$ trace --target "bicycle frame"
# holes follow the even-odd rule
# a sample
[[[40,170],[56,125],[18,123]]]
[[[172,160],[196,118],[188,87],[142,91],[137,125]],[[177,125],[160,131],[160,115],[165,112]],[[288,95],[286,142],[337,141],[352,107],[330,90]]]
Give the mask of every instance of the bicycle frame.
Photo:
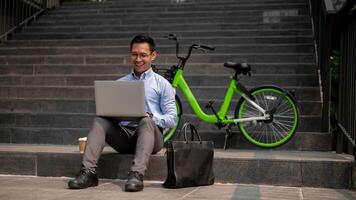
[[[186,98],[186,99],[196,115],[199,118],[203,121],[214,124],[220,123],[225,125],[230,124],[236,124],[242,122],[262,120],[266,120],[270,119],[270,115],[266,111],[247,96],[237,85],[235,79],[231,78],[231,82],[225,95],[224,100],[219,110],[216,114],[206,114],[201,108],[185,80],[183,75],[184,71],[180,68],[176,69],[174,77],[172,82],[172,86],[181,90]],[[254,107],[261,112],[262,115],[259,117],[255,117],[236,119],[237,118],[229,119],[226,117],[234,95],[236,93],[237,93]]]
[[[276,147],[286,142],[293,136],[296,131],[298,120],[298,112],[294,98],[284,90],[278,86],[266,85],[255,89],[250,92],[241,84],[238,78],[239,74],[250,75],[251,67],[246,63],[240,63],[228,62],[224,63],[225,67],[235,70],[235,74],[232,77],[224,98],[219,110],[215,110],[211,102],[205,107],[211,109],[214,114],[206,114],[201,108],[184,78],[184,67],[191,54],[193,49],[200,50],[204,52],[208,51],[212,51],[216,48],[208,45],[198,44],[191,44],[185,57],[179,55],[179,43],[176,34],[169,34],[167,39],[175,41],[176,45],[176,56],[179,61],[178,65],[174,65],[170,69],[166,69],[164,75],[174,88],[180,89],[194,113],[200,120],[211,124],[215,124],[219,129],[225,128],[226,132],[225,136],[224,149],[227,149],[227,142],[233,133],[232,126],[238,124],[241,132],[246,138],[250,142],[258,146],[265,147]],[[233,98],[236,92],[240,97],[239,102],[237,105],[235,116],[231,117],[227,115]],[[177,125],[165,134],[165,142],[169,140],[176,131]],[[279,105],[284,105],[283,109],[288,109],[277,112]],[[179,98],[177,98],[177,108],[182,108]],[[180,111],[178,120],[181,118],[182,111]],[[282,115],[279,112],[285,112],[286,116]],[[263,133],[258,132],[261,126]],[[261,106],[256,103],[261,101]],[[241,122],[253,122],[244,124]],[[267,95],[271,92],[271,96]],[[288,120],[284,120],[287,116]]]

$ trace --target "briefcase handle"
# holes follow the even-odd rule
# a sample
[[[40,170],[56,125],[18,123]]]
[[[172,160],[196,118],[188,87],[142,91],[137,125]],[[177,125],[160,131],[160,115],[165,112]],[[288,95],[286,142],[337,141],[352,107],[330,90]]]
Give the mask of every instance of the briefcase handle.
[[[184,131],[184,139],[186,142],[187,143],[188,143],[187,136],[187,129],[189,125],[191,136],[191,141],[194,141],[194,133],[198,138],[199,142],[202,143],[202,142],[201,138],[196,129],[195,126],[188,122],[186,122],[183,126],[181,130],[181,133],[183,129]]]

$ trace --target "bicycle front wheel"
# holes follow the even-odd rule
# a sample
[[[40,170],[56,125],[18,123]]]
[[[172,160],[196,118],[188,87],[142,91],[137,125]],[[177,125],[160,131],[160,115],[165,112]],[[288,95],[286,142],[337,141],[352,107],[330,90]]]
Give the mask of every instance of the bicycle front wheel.
[[[284,94],[283,90],[274,86],[263,86],[252,90],[251,94],[256,98],[255,102],[265,110],[269,110],[273,108],[277,105],[276,110],[271,116],[271,120],[257,120],[239,123],[239,129],[250,142],[261,147],[277,147],[287,142],[293,136],[296,131],[298,123],[298,111],[296,103],[289,94]],[[259,117],[263,114],[244,99],[241,98],[235,110],[235,118],[240,118]],[[280,102],[278,99],[282,98]]]

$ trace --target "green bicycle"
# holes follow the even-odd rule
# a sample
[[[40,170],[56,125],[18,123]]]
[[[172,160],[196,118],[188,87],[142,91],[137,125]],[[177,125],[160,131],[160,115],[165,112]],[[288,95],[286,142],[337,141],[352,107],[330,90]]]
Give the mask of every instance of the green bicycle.
[[[213,114],[206,114],[201,108],[189,87],[184,78],[184,71],[185,65],[191,54],[193,49],[205,51],[212,51],[216,48],[210,46],[194,44],[190,46],[186,57],[179,56],[179,44],[178,39],[174,34],[169,34],[168,39],[176,42],[176,56],[179,61],[178,65],[173,66],[165,72],[165,76],[170,82],[174,88],[180,89],[183,93],[188,103],[198,118],[203,121],[209,123],[214,124],[220,129],[224,127],[226,131],[224,149],[226,149],[227,141],[232,134],[232,127],[238,125],[239,129],[247,139],[247,140],[256,145],[262,147],[276,147],[285,143],[293,136],[296,131],[298,123],[298,110],[294,97],[286,91],[278,86],[268,85],[257,87],[251,90],[247,90],[246,87],[239,82],[238,75],[242,74],[251,76],[251,66],[245,63],[236,63],[230,62],[224,63],[224,66],[234,70],[234,74],[231,78],[231,80],[220,109],[216,111],[213,106],[211,101],[206,107],[211,109]],[[168,141],[172,138],[176,131],[183,113],[180,99],[176,95],[176,103],[178,115],[178,122],[176,127],[164,131],[164,142]],[[235,116],[229,117],[227,113],[235,93],[241,96],[235,110]]]

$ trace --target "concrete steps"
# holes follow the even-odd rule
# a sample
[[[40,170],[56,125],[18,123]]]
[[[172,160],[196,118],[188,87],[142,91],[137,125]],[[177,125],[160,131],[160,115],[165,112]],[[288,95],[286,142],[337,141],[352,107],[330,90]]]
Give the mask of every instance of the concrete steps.
[[[69,128],[47,127],[0,127],[2,134],[0,138],[2,143],[23,144],[27,144],[68,145],[73,145],[77,144],[77,139],[80,137],[86,137],[90,128]],[[327,133],[317,132],[306,132],[300,131],[295,133],[292,139],[283,145],[273,149],[273,151],[279,150],[290,151],[322,151],[324,152],[331,151],[331,135]],[[244,136],[239,132],[237,128],[234,128],[234,134],[228,141],[228,149],[252,149],[264,151],[265,149],[256,146],[248,142]],[[215,148],[222,149],[224,144],[225,131],[216,129],[214,126],[211,130],[198,130],[204,140],[213,140]]]
[[[168,2],[149,2],[151,7],[145,7],[147,4],[147,2],[138,5],[134,3],[125,4],[125,2],[106,2],[103,4],[98,3],[76,4],[67,3],[62,6],[58,13],[68,13],[66,11],[87,9],[89,13],[93,12],[93,13],[113,11],[119,11],[128,13],[131,12],[171,12],[183,12],[207,10],[211,11],[222,10],[226,9],[227,10],[239,11],[260,9],[265,11],[271,9],[289,9],[293,11],[301,8],[306,9],[307,5],[303,2],[288,2],[284,1],[274,2],[258,2],[222,1],[218,2],[206,1],[204,2],[198,2],[183,4],[179,5],[174,3]],[[68,12],[71,14],[74,14],[72,12]]]
[[[267,30],[215,30],[193,31],[179,31],[179,37],[210,37],[215,36],[219,37],[240,36],[273,36],[277,35],[290,36],[298,35],[296,36],[311,36],[312,34],[311,29],[291,29],[273,30],[275,29]],[[138,31],[122,32],[102,32],[98,31],[96,32],[82,32],[78,33],[58,32],[34,33],[28,32],[15,35],[11,38],[16,39],[30,40],[37,39],[97,39],[120,38],[127,38],[131,36],[142,32]],[[154,37],[163,37],[175,31],[170,30],[168,31],[147,31],[144,33],[148,33]],[[142,22],[145,23],[151,23],[149,22]],[[99,21],[98,23],[103,24]]]
[[[285,1],[273,2],[260,2],[222,1],[218,2],[206,1],[203,2],[197,2],[191,3],[177,4],[169,2],[149,2],[150,6],[151,7],[147,7],[147,2],[140,4],[135,3],[137,2],[130,2],[128,5],[124,2],[109,2],[94,4],[96,3],[78,4],[66,3],[62,5],[60,10],[53,12],[54,16],[56,13],[65,14],[65,13],[72,14],[83,14],[87,13],[92,14],[103,13],[112,11],[131,12],[157,12],[161,13],[166,12],[172,13],[177,12],[185,12],[190,13],[190,11],[201,11],[203,10],[215,12],[224,10],[235,11],[258,10],[263,10],[265,11],[278,9],[285,8],[285,10],[290,9],[293,11],[300,9],[307,8],[306,2],[289,2]],[[79,10],[84,11],[85,8],[89,12],[69,12],[73,10],[77,11]],[[299,12],[292,12],[288,10],[289,12],[294,14]]]
[[[77,113],[73,112],[61,113],[23,113],[9,112],[11,113],[2,112],[0,115],[1,120],[0,127],[10,127],[14,126],[27,127],[46,127],[69,128],[76,128],[74,127],[83,128],[90,128],[91,126],[92,120],[95,115],[94,113]],[[299,119],[300,123],[304,126],[299,126],[297,130],[304,131],[319,131],[320,120],[321,120],[319,115],[301,115]],[[206,123],[199,120],[192,114],[183,114],[183,121],[190,121],[196,125],[198,129],[205,130],[211,130],[215,125],[206,124]],[[90,109],[89,105],[83,105],[84,108]]]
[[[94,99],[94,90],[92,86],[69,86],[71,87],[63,86],[0,86],[0,98],[65,98]],[[222,98],[225,94],[226,90],[226,86],[192,86],[191,89],[195,96],[199,99],[213,99]],[[320,101],[320,96],[314,95],[319,92],[319,87],[283,87],[290,91],[294,91],[296,94],[296,99],[299,100]],[[181,95],[180,90],[176,94]],[[251,86],[246,88],[252,88]]]
[[[0,98],[0,111],[7,113],[11,112],[20,113],[95,113],[95,103],[94,99],[61,99],[55,98],[51,99],[47,98],[39,99],[28,99],[6,98]],[[299,112],[303,115],[316,115],[320,114],[321,110],[321,101],[304,101],[302,100],[298,102]],[[207,113],[211,113],[211,110],[204,107],[209,101],[214,100],[214,105],[217,109],[222,103],[222,99],[199,99],[198,103],[199,102],[203,111]],[[182,107],[184,113],[189,114],[194,114],[188,103],[184,100],[186,99],[181,99]],[[234,100],[229,111],[233,114],[235,110],[235,105],[237,104],[237,100]]]
[[[138,23],[134,21],[136,17],[144,22],[150,21],[154,24],[158,23],[163,22],[161,18],[164,17],[168,20],[182,23],[184,20],[190,18],[196,20],[204,18],[206,19],[198,22],[206,22],[207,19],[215,18],[221,22],[233,22],[232,19],[235,18],[234,22],[250,22],[265,21],[270,23],[274,23],[275,21],[284,22],[304,22],[308,21],[308,15],[303,14],[294,13],[288,14],[288,13],[282,16],[266,16],[270,12],[260,10],[252,10],[252,12],[241,13],[237,13],[236,9],[229,11],[230,10],[212,11],[195,11],[187,12],[183,11],[179,12],[168,12],[164,11],[162,12],[158,11],[146,12],[132,11],[134,12],[122,12],[118,11],[115,13],[85,13],[57,14],[59,15],[53,14],[49,15],[47,19],[43,22],[58,20],[60,26],[64,22],[75,19],[72,23],[83,21],[89,21],[88,18],[93,18],[97,21],[110,20],[110,21],[114,20],[118,18],[126,18],[118,21],[122,23],[129,22]],[[145,17],[142,16],[142,14],[145,14]],[[144,18],[147,17],[151,18],[149,19]],[[257,11],[259,14],[256,16]],[[251,9],[247,9],[248,12]],[[183,21],[177,21],[182,19]],[[302,9],[307,9],[307,7]]]
[[[111,19],[98,19],[94,18],[89,20],[84,18],[85,19],[74,19],[60,20],[62,19],[54,20],[46,20],[40,21],[33,25],[45,25],[43,26],[58,25],[62,26],[75,25],[81,26],[94,25],[108,26],[111,25],[128,25],[137,24],[138,26],[142,26],[142,24],[166,24],[170,23],[189,24],[193,23],[195,24],[210,23],[240,23],[253,23],[253,24],[262,22],[267,24],[272,24],[268,27],[278,26],[279,21],[283,20],[283,23],[311,23],[306,17],[308,16],[300,17],[291,17],[282,19],[278,18],[263,18],[261,17],[258,19],[251,17],[240,17],[237,19],[234,17],[214,16],[216,17],[196,17],[192,18],[186,17],[177,18],[171,17],[172,18],[158,17],[146,19],[141,19],[139,24],[137,20],[131,19],[115,19],[114,17]],[[267,22],[263,22],[264,20]]]
[[[39,56],[44,55],[66,55],[70,54],[81,55],[111,55],[124,54],[128,52],[129,48],[126,46],[85,46],[77,47],[16,47],[0,48],[0,55],[21,55],[25,56],[30,55],[35,55]],[[215,49],[213,54],[227,54],[231,52],[258,53],[313,53],[314,51],[313,46],[309,43],[300,43],[298,44],[267,44],[255,45],[251,44],[247,45],[214,45]],[[156,50],[160,54],[175,54],[175,47],[172,45],[162,45]],[[187,49],[190,47],[187,45],[182,45],[182,49]]]
[[[133,2],[129,0],[108,0],[106,1],[104,6],[108,4],[105,4],[108,3],[110,5],[115,4],[119,4],[123,6],[128,5],[132,7],[141,6],[149,1],[150,5],[170,5],[181,6],[199,4],[203,4],[201,5],[208,4],[210,5],[215,4],[219,4],[224,3],[231,4],[235,3],[246,4],[267,3],[280,3],[284,2],[293,3],[305,3],[305,0],[288,0],[282,1],[284,0],[250,0],[252,1],[246,0],[238,0],[240,1],[230,0],[218,1],[210,0],[206,0],[184,1],[176,1],[154,0],[150,1],[144,0],[140,0]],[[66,7],[70,7],[74,6],[78,7],[85,6],[91,6],[95,5],[102,6],[104,5],[99,2],[93,2],[83,1],[85,2],[79,1],[70,1],[61,6]]]
[[[222,151],[225,132],[213,125],[200,122],[193,114],[181,92],[177,91],[182,102],[184,114],[181,122],[190,121],[195,125],[204,140],[213,140],[215,145],[215,173],[217,182],[296,186],[350,188],[350,175],[352,168],[352,158],[331,152],[331,141],[332,135],[321,131],[321,112],[322,106],[309,9],[308,0],[197,0],[189,1],[143,0],[108,0],[102,3],[94,2],[65,2],[58,9],[48,12],[39,19],[12,36],[10,40],[0,46],[0,143],[7,143],[0,145],[0,174],[18,174],[44,176],[74,176],[79,169],[81,157],[77,148],[77,139],[87,135],[95,114],[95,107],[93,85],[94,80],[115,79],[131,71],[131,65],[127,55],[131,38],[138,33],[147,33],[155,38],[159,55],[155,64],[160,68],[168,68],[177,62],[174,53],[174,44],[164,37],[170,32],[179,35],[183,53],[192,42],[216,46],[216,51],[205,54],[201,52],[194,52],[185,69],[186,79],[203,110],[207,113],[212,112],[204,106],[211,100],[215,101],[214,106],[218,109],[225,94],[231,71],[221,65],[228,60],[252,63],[252,77],[240,76],[241,82],[250,88],[263,84],[273,84],[278,85],[295,94],[300,114],[298,130],[289,142],[277,148],[265,150],[249,143],[236,127],[232,128],[234,133],[228,143],[229,151]],[[99,173],[102,178],[125,178],[133,156],[117,154],[107,147],[99,163]],[[162,153],[152,156],[146,179],[163,180],[166,175],[165,157]],[[234,98],[228,114],[233,115],[238,98]]]
[[[232,150],[226,151],[216,150],[214,154],[214,170],[216,182],[227,183],[263,184],[284,186],[311,187],[350,188],[349,176],[352,166],[352,159],[350,156],[337,154],[329,152],[275,151],[239,150]],[[44,176],[56,177],[61,176],[75,176],[80,167],[81,157],[77,146],[73,146],[7,145],[0,145],[0,156],[1,160],[0,171],[1,174],[14,174]],[[125,179],[132,161],[132,155],[115,154],[111,148],[105,148],[104,153],[99,162],[98,174],[102,178],[118,178]],[[155,155],[151,156],[150,163],[145,178],[147,180],[164,180],[167,174],[164,150]]]
[[[119,64],[127,64],[129,60],[128,56],[123,54],[121,55],[77,55],[79,56],[69,54],[65,55],[50,55],[28,56],[30,55],[18,56],[14,55],[8,56],[0,56],[0,65],[17,64]],[[220,63],[225,62],[229,60],[233,60],[237,62],[245,62],[247,61],[253,63],[284,63],[288,62],[297,63],[311,63],[315,61],[315,56],[311,53],[250,53],[228,54],[196,54],[191,58],[190,58],[189,62],[202,63],[206,62],[213,63]],[[174,54],[163,54],[157,57],[157,62],[165,64],[169,64],[177,61],[177,59]]]
[[[32,127],[20,126],[18,127],[0,127],[2,133],[1,139],[2,143],[31,144],[61,144],[66,145],[73,144],[77,144],[78,137],[86,137],[90,127],[75,128],[65,127],[67,128],[59,127]],[[291,150],[314,151],[331,151],[331,135],[327,133],[317,132],[308,132],[298,131],[295,135],[288,143],[272,150]],[[255,149],[264,150],[248,142],[243,135],[239,133],[238,129],[234,127],[234,134],[230,140],[229,138],[228,148],[233,149]],[[225,131],[223,130],[219,130],[215,127],[211,126],[211,130],[198,130],[204,140],[213,140],[216,148],[223,148]],[[23,113],[24,117],[27,114]]]
[[[0,65],[0,72],[4,75],[31,75],[35,76],[40,75],[51,75],[55,74],[60,75],[85,74],[89,75],[98,74],[105,74],[109,75],[116,74],[128,74],[132,69],[132,64],[126,64],[118,65],[112,64],[16,64],[12,65]],[[252,77],[249,78],[242,76],[241,79],[252,79],[257,74],[264,74],[268,75],[280,73],[281,74],[317,74],[314,64],[310,63],[250,63],[252,66]],[[208,75],[212,73],[231,74],[232,76],[232,70],[224,67],[222,63],[190,63],[185,69],[185,74],[189,75],[192,74]],[[161,69],[169,69],[172,65],[177,64],[172,62],[168,64],[164,63],[156,63],[157,67]]]
[[[81,32],[96,32],[99,28],[103,32],[128,31],[140,31],[144,32],[151,31],[164,31],[181,29],[198,30],[211,30],[215,29],[220,30],[227,30],[231,29],[238,30],[247,30],[262,29],[266,30],[273,29],[291,29],[300,28],[305,29],[311,27],[311,24],[307,22],[303,22],[297,23],[292,23],[277,24],[271,23],[272,24],[251,23],[206,23],[184,24],[178,24],[174,25],[170,24],[156,24],[144,25],[140,24],[136,25],[95,25],[58,25],[56,24],[49,27],[42,27],[46,24],[34,24],[34,26],[27,27],[25,28],[26,32],[36,33],[49,32],[72,32],[76,33]]]
[[[111,74],[81,75],[37,75],[36,76],[30,75],[8,75],[4,76],[0,75],[0,84],[3,86],[19,85],[34,86],[38,85],[39,86],[43,85],[50,86],[92,86],[95,80],[114,80],[120,77],[124,76],[124,74]],[[272,75],[259,74],[248,77],[245,76],[240,78],[241,82],[246,85],[260,85],[269,84],[278,85],[282,87],[301,86],[311,86],[318,87],[318,81],[316,75],[304,74],[300,74],[296,75],[286,74]],[[189,75],[185,76],[185,80],[189,83],[190,86],[228,86],[230,79],[231,74],[207,75],[203,75],[197,74],[195,75]]]
[[[180,3],[158,0],[117,1],[113,0],[101,3],[93,2],[65,2],[58,9],[48,12],[38,20],[12,36],[8,42],[0,46],[0,102],[1,130],[8,135],[0,138],[0,142],[64,144],[74,144],[77,137],[85,136],[94,116],[93,80],[114,80],[132,70],[127,54],[131,38],[138,33],[148,33],[155,38],[159,55],[155,64],[160,68],[168,68],[177,62],[174,53],[174,44],[164,37],[169,33],[175,33],[181,38],[182,52],[192,43],[200,43],[214,45],[217,50],[208,53],[194,52],[185,70],[186,79],[203,108],[210,99],[216,101],[215,106],[220,105],[232,72],[221,65],[226,61],[247,62],[252,64],[253,77],[240,76],[240,80],[249,88],[264,84],[273,84],[281,86],[295,93],[301,115],[301,124],[295,137],[286,145],[280,148],[286,150],[307,150],[330,151],[330,134],[320,132],[320,111],[322,106],[315,59],[309,7],[305,0],[241,0],[237,1],[227,0],[219,1],[207,0],[201,1],[197,0]],[[204,137],[213,139],[218,148],[222,148],[223,132],[215,127],[198,121],[193,115],[180,91],[178,93],[183,103],[184,115],[183,119],[195,123]],[[238,132],[231,141],[230,148],[254,148]],[[233,114],[237,98],[229,112]]]
[[[197,38],[193,37],[189,37],[181,38],[180,40],[182,44],[189,44],[198,43],[214,45],[218,45],[229,44],[231,45],[236,44],[240,45],[247,44],[291,44],[306,43],[310,44],[314,41],[311,35],[307,36],[299,36],[295,35],[293,36],[245,36],[237,37],[239,36],[223,37],[201,37]],[[59,40],[52,39],[44,40],[46,39],[28,40],[9,40],[6,44],[2,44],[3,46],[16,47],[38,47],[60,47],[83,46],[127,46],[129,38],[113,38],[111,39],[75,39]],[[172,42],[163,37],[157,37],[155,41],[157,44],[164,45],[172,45]],[[247,24],[240,24],[240,26],[245,27]],[[252,24],[253,27],[258,26],[258,24]],[[295,23],[290,24],[293,26]]]

